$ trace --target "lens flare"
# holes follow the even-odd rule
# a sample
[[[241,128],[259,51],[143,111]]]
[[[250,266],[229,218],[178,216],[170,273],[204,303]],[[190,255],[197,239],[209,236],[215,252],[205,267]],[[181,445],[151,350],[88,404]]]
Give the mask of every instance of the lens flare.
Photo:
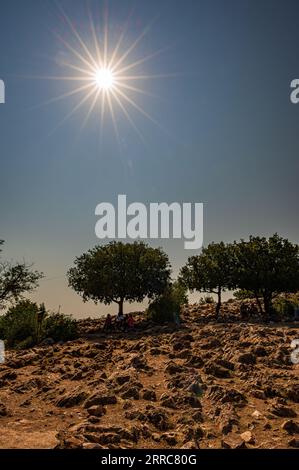
[[[145,80],[165,77],[176,76],[176,74],[158,75],[159,74],[149,75],[137,73],[142,64],[168,49],[164,48],[138,59],[130,60],[130,57],[151,27],[148,25],[132,43],[124,48],[125,41],[129,20],[125,23],[116,45],[112,49],[108,39],[108,13],[103,15],[104,24],[95,24],[92,13],[88,9],[89,25],[89,41],[87,35],[82,38],[81,34],[62,8],[58,6],[64,21],[68,25],[70,35],[68,40],[66,34],[62,36],[54,32],[56,37],[64,47],[63,60],[59,60],[59,65],[69,71],[68,75],[55,76],[31,77],[40,79],[68,81],[72,83],[78,83],[77,87],[59,96],[50,99],[46,104],[78,95],[82,95],[75,106],[63,119],[54,130],[59,127],[85,104],[89,102],[89,108],[83,121],[82,128],[86,125],[94,110],[100,110],[101,134],[103,126],[104,116],[108,113],[112,119],[116,135],[119,140],[116,118],[116,110],[121,112],[141,139],[144,141],[143,136],[131,116],[130,109],[139,113],[161,128],[159,124],[136,100],[136,95],[140,94],[150,96],[155,96],[141,88],[138,83],[144,83]]]
[[[108,68],[99,68],[95,73],[94,79],[96,84],[100,90],[109,91],[107,90],[112,90],[113,86],[114,86],[115,80],[113,72]]]

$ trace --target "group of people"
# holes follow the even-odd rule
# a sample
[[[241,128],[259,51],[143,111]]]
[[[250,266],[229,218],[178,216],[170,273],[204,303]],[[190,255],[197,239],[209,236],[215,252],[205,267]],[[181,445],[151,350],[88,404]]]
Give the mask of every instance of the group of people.
[[[132,315],[133,314],[124,314],[120,312],[119,312],[116,317],[117,318],[112,317],[111,314],[108,313],[103,327],[103,331],[107,331],[118,330],[125,331],[134,329],[135,323],[135,321]]]

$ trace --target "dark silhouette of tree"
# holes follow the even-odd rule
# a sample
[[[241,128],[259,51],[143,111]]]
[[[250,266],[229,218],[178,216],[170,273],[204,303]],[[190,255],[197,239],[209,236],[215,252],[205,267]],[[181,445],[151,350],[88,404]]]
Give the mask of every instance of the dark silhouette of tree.
[[[154,249],[142,242],[128,243],[112,242],[103,246],[97,246],[75,259],[75,266],[68,271],[69,286],[73,288],[85,301],[90,300],[107,304],[114,302],[118,304],[120,313],[123,313],[123,302],[140,302],[146,298],[153,298],[164,291],[170,281],[170,264],[167,256],[160,248]]]
[[[232,266],[232,245],[227,245],[223,242],[218,243],[211,243],[205,248],[203,248],[201,254],[189,258],[187,264],[180,270],[180,280],[192,291],[206,292],[215,294],[217,295],[216,314],[217,316],[219,314],[221,307],[221,298],[222,292],[230,288],[231,284]]]
[[[32,265],[29,265],[24,262],[20,263],[14,263],[0,260],[0,308],[3,308],[8,302],[20,300],[24,293],[31,291],[38,286],[38,282],[43,276],[43,274],[32,269]],[[3,240],[0,240],[0,246],[4,244]],[[0,253],[3,251],[0,248]]]
[[[293,293],[299,291],[299,247],[288,240],[281,237],[277,233],[269,238],[250,236],[249,241],[234,242],[233,283],[236,288],[252,292],[256,300],[261,314],[271,315],[273,299],[283,292]]]

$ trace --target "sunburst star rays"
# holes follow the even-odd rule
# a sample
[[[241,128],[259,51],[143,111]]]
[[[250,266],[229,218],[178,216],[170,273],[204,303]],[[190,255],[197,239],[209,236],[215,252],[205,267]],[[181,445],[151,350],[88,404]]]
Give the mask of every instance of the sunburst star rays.
[[[89,102],[87,113],[83,120],[82,127],[86,125],[96,108],[100,110],[100,127],[102,136],[104,116],[109,112],[117,138],[120,143],[119,132],[117,126],[116,114],[119,110],[143,142],[145,138],[131,116],[130,109],[148,119],[153,123],[161,127],[157,121],[137,102],[136,95],[156,96],[139,86],[143,81],[153,78],[163,78],[177,74],[158,74],[150,75],[138,73],[138,67],[166,50],[164,48],[140,58],[129,60],[137,47],[150,29],[150,25],[143,29],[139,35],[129,46],[124,49],[124,40],[128,27],[130,16],[124,25],[113,49],[111,50],[108,36],[108,11],[104,16],[104,23],[100,37],[90,8],[87,16],[89,24],[90,43],[84,38],[64,10],[59,6],[62,17],[69,30],[70,40],[57,33],[53,33],[64,47],[68,55],[67,59],[60,60],[58,64],[69,70],[67,74],[59,76],[30,77],[39,79],[54,80],[73,83],[79,82],[77,86],[66,92],[49,100],[44,104],[48,104],[63,100],[69,97],[80,96],[78,101],[57,126],[55,130],[72,116],[85,104]]]

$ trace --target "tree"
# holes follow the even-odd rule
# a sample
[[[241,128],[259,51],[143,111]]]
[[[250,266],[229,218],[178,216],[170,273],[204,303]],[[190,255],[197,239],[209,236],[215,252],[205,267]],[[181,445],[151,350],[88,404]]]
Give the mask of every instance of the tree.
[[[7,302],[20,300],[24,293],[31,291],[38,286],[38,282],[43,276],[43,274],[37,271],[32,271],[32,266],[24,262],[20,263],[13,263],[0,260],[0,308],[3,308]],[[0,246],[4,243],[0,240]],[[0,254],[2,251],[0,248]]]
[[[118,304],[120,313],[122,313],[124,301],[131,302],[135,301],[140,302],[146,297],[153,298],[163,292],[169,283],[170,275],[170,265],[167,255],[159,248],[155,249],[150,247],[142,242],[127,243],[117,242],[112,242],[103,246],[97,246],[74,260],[75,266],[68,271],[69,286],[73,288],[85,301],[90,300],[107,304],[114,302]]]
[[[211,243],[205,248],[203,248],[200,255],[190,257],[186,265],[180,270],[180,278],[191,291],[207,292],[212,293],[217,295],[216,313],[217,317],[221,308],[221,298],[222,292],[230,288],[232,268],[232,249],[231,245],[227,245],[223,242],[218,243]]]
[[[299,247],[288,240],[281,237],[276,233],[270,238],[250,236],[249,241],[242,240],[234,243],[234,262],[233,283],[237,289],[244,289],[253,293],[259,308],[261,314],[270,315],[272,310],[273,299],[281,293],[286,292],[293,293],[299,291]]]

